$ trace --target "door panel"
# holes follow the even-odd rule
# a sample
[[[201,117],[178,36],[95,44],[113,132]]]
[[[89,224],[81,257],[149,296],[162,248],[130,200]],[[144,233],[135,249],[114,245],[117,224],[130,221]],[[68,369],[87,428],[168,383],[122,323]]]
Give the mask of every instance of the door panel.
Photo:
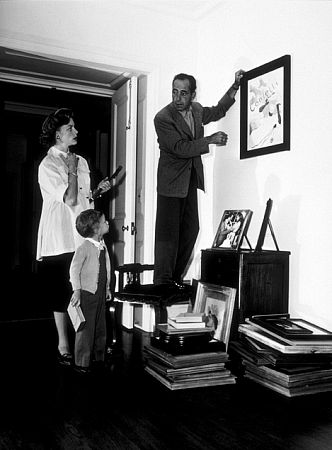
[[[146,112],[147,94],[147,76],[142,76],[138,78],[137,128],[137,159],[136,168],[137,166],[136,175],[136,227],[137,231],[136,235],[135,254],[136,259],[135,262],[144,263],[145,259],[144,250],[144,235],[145,205],[145,197],[144,193],[146,174],[145,168],[146,160],[146,136],[145,125],[147,122]],[[151,176],[150,172],[147,176]]]
[[[117,238],[114,243],[114,251],[116,263],[120,265],[127,263],[131,263],[135,261],[135,240],[136,236],[135,219],[136,179],[136,153],[137,113],[137,78],[133,77],[116,92],[112,99],[112,153],[113,157],[112,166],[112,173],[121,165],[122,169],[117,180],[117,194],[112,204],[112,209],[111,216],[114,228]]]

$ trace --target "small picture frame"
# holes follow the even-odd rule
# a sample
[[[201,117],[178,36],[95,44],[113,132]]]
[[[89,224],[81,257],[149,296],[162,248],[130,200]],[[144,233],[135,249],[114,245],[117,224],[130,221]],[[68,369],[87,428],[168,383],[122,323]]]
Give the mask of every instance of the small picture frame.
[[[273,202],[270,198],[267,202],[265,211],[264,215],[259,234],[255,250],[257,252],[263,251],[262,250],[267,230],[267,228],[270,224],[270,218]]]
[[[211,248],[229,249],[234,250],[240,250],[243,239],[246,235],[251,219],[252,215],[252,211],[248,209],[243,210],[226,210],[224,211],[216,234]]]
[[[195,313],[205,313],[206,321],[207,326],[211,326],[213,330],[212,333],[213,339],[221,341],[226,345],[226,350],[228,345],[231,327],[234,308],[236,293],[236,289],[202,282],[198,282],[195,301],[193,311]]]
[[[242,159],[288,150],[290,150],[290,55],[284,55],[284,56],[249,71],[245,73],[241,81],[240,118],[240,159]]]

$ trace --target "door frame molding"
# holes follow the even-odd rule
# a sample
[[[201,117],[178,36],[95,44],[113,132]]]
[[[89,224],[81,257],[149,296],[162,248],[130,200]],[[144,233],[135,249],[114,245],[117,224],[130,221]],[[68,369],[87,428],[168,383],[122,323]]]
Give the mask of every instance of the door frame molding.
[[[45,39],[41,42],[40,38],[22,33],[4,32],[0,30],[0,45],[10,49],[30,53],[35,55],[54,59],[63,63],[74,64],[90,69],[108,71],[114,73],[128,72],[128,75],[138,76],[143,75],[147,77],[146,131],[146,140],[145,145],[146,151],[144,164],[146,173],[151,174],[153,171],[153,176],[146,176],[142,194],[145,198],[144,221],[144,251],[142,263],[152,264],[154,260],[154,226],[156,207],[156,180],[158,148],[153,125],[153,119],[156,109],[159,80],[159,68],[155,66],[142,61],[134,60],[129,55],[117,56],[103,49],[84,47],[69,42],[65,48],[62,41],[50,39]]]

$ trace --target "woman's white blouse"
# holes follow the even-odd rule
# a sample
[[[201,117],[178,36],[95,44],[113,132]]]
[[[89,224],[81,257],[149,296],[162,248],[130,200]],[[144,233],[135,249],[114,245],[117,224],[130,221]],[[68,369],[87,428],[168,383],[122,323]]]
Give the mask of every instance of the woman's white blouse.
[[[71,206],[65,204],[63,198],[68,186],[68,170],[67,166],[60,155],[67,155],[54,147],[51,147],[39,166],[38,173],[38,180],[40,187],[43,202],[38,234],[36,259],[40,260],[44,257],[57,255],[65,253],[74,252],[79,245],[83,242],[83,238],[77,233],[75,224],[76,218],[81,211],[93,208],[94,204],[89,202],[90,194],[90,171],[86,160],[82,157],[78,156],[77,176],[78,178],[78,192],[77,205]]]

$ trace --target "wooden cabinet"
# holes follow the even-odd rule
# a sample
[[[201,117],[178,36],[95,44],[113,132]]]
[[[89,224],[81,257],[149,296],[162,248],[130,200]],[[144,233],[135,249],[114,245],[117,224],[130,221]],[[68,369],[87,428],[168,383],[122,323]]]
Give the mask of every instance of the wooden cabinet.
[[[288,312],[289,278],[289,258],[290,252],[284,251],[272,251],[264,250],[260,252],[255,252],[251,250],[247,250],[233,251],[221,249],[208,249],[202,250],[201,265],[201,281],[209,283],[232,287],[237,289],[234,317],[235,325],[244,321],[245,318],[255,314],[262,314],[283,313]]]

